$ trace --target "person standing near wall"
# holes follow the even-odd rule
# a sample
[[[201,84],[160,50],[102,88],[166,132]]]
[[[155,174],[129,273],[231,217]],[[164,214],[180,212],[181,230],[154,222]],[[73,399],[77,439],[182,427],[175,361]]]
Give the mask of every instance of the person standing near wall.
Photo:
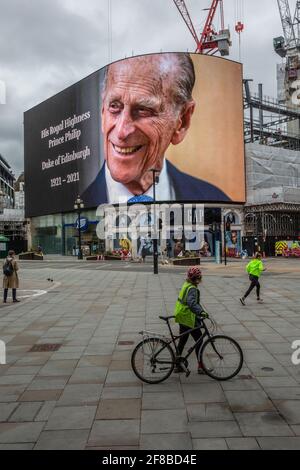
[[[10,250],[6,259],[3,265],[3,284],[4,292],[3,303],[7,303],[8,289],[12,289],[13,302],[20,302],[16,297],[16,292],[19,287],[19,280],[17,271],[19,270],[18,264],[15,258],[15,252],[12,250]]]

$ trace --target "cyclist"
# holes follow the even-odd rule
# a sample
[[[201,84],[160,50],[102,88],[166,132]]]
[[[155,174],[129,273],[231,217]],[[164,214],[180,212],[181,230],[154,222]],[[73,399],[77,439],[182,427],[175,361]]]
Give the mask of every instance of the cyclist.
[[[240,298],[240,301],[243,306],[245,305],[245,299],[256,286],[256,290],[257,300],[259,303],[263,302],[261,298],[260,297],[260,287],[259,278],[262,272],[266,270],[261,259],[262,257],[261,253],[257,252],[254,259],[248,263],[246,269],[249,275],[249,279],[251,283],[247,291],[244,295],[244,296]]]
[[[174,313],[175,317],[175,322],[179,323],[179,334],[183,334],[193,328],[195,328],[201,324],[201,318],[207,318],[208,314],[205,312],[200,303],[200,292],[197,286],[198,286],[202,279],[202,274],[200,268],[196,266],[190,267],[187,272],[187,278],[182,287],[177,300]],[[181,356],[185,345],[188,339],[189,333],[179,338],[178,349],[179,356]],[[201,329],[190,332],[195,341],[198,341],[201,336]],[[174,372],[184,372],[183,368],[179,364],[175,367]],[[202,342],[200,342],[195,349],[195,351],[198,361],[198,355]],[[198,372],[199,374],[203,373],[202,363],[198,362]]]

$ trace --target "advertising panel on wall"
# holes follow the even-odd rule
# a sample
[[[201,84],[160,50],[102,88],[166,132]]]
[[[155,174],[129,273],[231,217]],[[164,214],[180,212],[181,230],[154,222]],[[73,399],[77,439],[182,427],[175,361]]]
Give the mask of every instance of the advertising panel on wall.
[[[80,195],[86,208],[93,208],[103,203],[150,202],[153,198],[153,168],[157,169],[156,202],[226,202],[243,203],[245,199],[245,179],[243,125],[242,65],[228,60],[199,54],[177,53],[162,53],[133,57],[118,61],[107,66],[24,113],[25,195],[26,217],[72,211],[76,196]]]

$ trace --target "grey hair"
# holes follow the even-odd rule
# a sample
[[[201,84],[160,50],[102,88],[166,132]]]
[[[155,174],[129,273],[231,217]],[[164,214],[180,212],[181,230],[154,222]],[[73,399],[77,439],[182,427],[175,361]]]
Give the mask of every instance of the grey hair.
[[[195,72],[192,60],[188,53],[166,53],[162,54],[153,54],[161,58],[161,79],[166,78],[172,71],[174,76],[174,85],[171,90],[173,101],[176,107],[181,107],[192,100],[192,93],[195,82]],[[102,97],[105,94],[107,85],[108,73],[110,65],[105,67],[102,88]],[[138,59],[144,56],[137,56],[139,57],[124,59],[125,60],[131,60]],[[178,62],[174,64],[174,58]],[[175,64],[176,70],[173,69]]]

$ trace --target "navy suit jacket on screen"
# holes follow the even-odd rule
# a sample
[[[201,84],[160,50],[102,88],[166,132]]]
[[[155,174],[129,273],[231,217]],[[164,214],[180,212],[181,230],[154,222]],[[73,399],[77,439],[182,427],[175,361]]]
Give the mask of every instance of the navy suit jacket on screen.
[[[222,201],[230,201],[229,197],[217,187],[205,181],[198,179],[180,171],[166,159],[168,177],[175,191],[176,201],[203,201],[207,202]],[[94,180],[81,196],[85,204],[92,206],[97,206],[108,202],[106,187],[105,172],[105,163]]]

